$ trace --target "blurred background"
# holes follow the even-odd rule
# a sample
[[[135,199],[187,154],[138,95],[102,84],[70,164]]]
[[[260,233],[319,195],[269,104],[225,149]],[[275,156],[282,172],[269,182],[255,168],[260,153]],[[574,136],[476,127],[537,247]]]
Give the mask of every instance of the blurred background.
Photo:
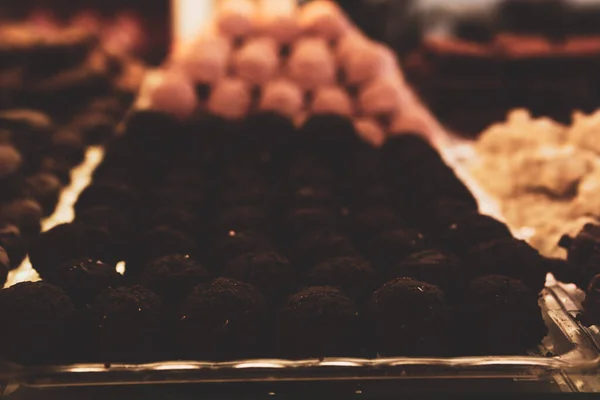
[[[373,39],[385,43],[396,52],[407,77],[437,117],[447,125],[460,132],[478,132],[492,121],[502,120],[509,108],[524,106],[539,115],[547,115],[567,123],[574,108],[590,112],[600,104],[600,80],[595,72],[600,66],[600,0],[336,0],[360,29]],[[77,26],[96,32],[105,48],[138,57],[149,65],[159,65],[168,56],[176,26],[197,21],[189,18],[190,12],[200,21],[206,21],[218,0],[0,0],[0,27],[15,22],[29,22],[28,28],[50,32],[63,26]],[[453,45],[472,52],[490,52],[495,68],[476,69],[484,72],[477,79],[460,67],[453,76],[447,67],[448,51]],[[512,35],[512,50],[538,53],[533,57],[517,64],[503,58],[507,34]],[[426,38],[441,37],[448,41],[441,47],[429,48]],[[491,99],[491,105],[481,99]],[[558,61],[556,50],[562,55]],[[542,78],[538,71],[546,72]],[[298,0],[303,3],[311,0]]]

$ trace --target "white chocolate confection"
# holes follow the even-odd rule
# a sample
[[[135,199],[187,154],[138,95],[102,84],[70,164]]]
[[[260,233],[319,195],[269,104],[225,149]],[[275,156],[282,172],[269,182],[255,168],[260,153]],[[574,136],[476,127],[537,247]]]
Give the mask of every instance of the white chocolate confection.
[[[269,82],[262,88],[261,98],[259,105],[259,110],[277,112],[290,118],[294,118],[302,111],[304,104],[303,94],[299,87],[293,82],[287,79],[280,78]]]
[[[255,31],[257,8],[256,3],[251,0],[219,0],[216,15],[216,25],[223,34],[229,37],[245,37],[251,34]]]
[[[160,71],[154,71],[147,74],[141,86],[137,105],[139,108],[160,111],[170,114],[178,118],[183,119],[190,117],[195,111],[198,106],[198,101],[195,90],[192,83],[186,76],[171,70],[164,70]]]
[[[238,119],[243,117],[248,113],[251,103],[251,95],[249,85],[239,78],[227,78],[220,81],[214,86],[209,99],[208,106],[209,111],[217,115],[230,119]]]
[[[594,140],[588,141],[586,137],[593,137],[600,127],[600,113],[588,115],[578,114],[574,116],[572,125],[567,127],[547,118],[533,118],[528,111],[520,109],[511,112],[505,122],[494,124],[481,134],[474,147],[476,154],[466,165],[471,174],[488,193],[496,198],[509,226],[519,230],[529,230],[532,234],[526,239],[545,256],[564,257],[566,252],[556,245],[563,234],[575,234],[587,222],[600,219],[600,197],[597,192],[600,187],[600,157]]]
[[[334,2],[323,0],[315,0],[304,5],[299,12],[299,23],[303,33],[305,34],[318,36],[328,41],[336,40],[351,29],[351,25],[348,19],[340,9]]]
[[[228,62],[231,52],[231,44],[229,40],[221,35],[210,33],[206,33],[190,44],[182,51],[181,55],[175,57],[172,64],[177,68],[179,68],[191,78],[194,83],[212,84],[223,78],[226,75]]]
[[[336,79],[336,70],[334,58],[329,49],[326,42],[322,39],[316,38],[303,38],[296,41],[288,62],[288,74],[302,89],[309,90],[325,85],[330,85],[334,83]]]
[[[310,109],[312,113],[319,114],[329,114],[329,113],[347,116],[352,116],[353,108],[351,100],[347,92],[340,87],[335,85],[331,86],[325,86],[315,90],[314,97]]]
[[[355,128],[358,135],[362,140],[370,144],[375,147],[381,147],[386,140],[386,136],[384,131],[381,127],[375,120],[368,118],[362,118],[360,119],[356,119],[354,123]]]
[[[259,3],[258,30],[260,34],[268,36],[272,38],[281,44],[288,44],[294,41],[300,35],[300,28],[297,17],[298,7],[296,0],[262,0]]]
[[[272,39],[268,37],[259,37],[257,38],[249,39],[239,50],[234,56],[233,62],[235,74],[242,79],[252,85],[260,85],[265,83],[273,77],[277,73],[279,65],[278,48],[277,43]]]
[[[360,90],[359,97],[359,107],[364,114],[372,116],[386,114],[394,114],[399,108],[401,100],[402,82],[396,75],[380,76],[369,82]]]

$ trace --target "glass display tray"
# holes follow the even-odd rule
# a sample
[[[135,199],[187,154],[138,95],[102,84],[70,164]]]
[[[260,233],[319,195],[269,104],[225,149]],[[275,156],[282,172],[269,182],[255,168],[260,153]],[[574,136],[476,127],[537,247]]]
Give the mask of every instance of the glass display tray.
[[[600,391],[600,336],[597,330],[584,328],[577,320],[583,294],[573,286],[556,282],[549,274],[546,286],[540,297],[540,305],[549,333],[538,348],[526,355],[442,358],[410,358],[406,357],[370,359],[336,358],[298,360],[260,359],[225,362],[183,361],[168,361],[144,364],[78,364],[70,365],[25,367],[5,362],[0,364],[0,396],[13,394],[18,397],[24,390],[106,386],[117,387],[134,385],[220,383],[282,385],[280,384],[355,382],[392,381],[410,383],[410,390],[434,390],[439,386],[430,384],[432,379],[438,382],[456,382],[456,387],[463,391],[478,381],[485,391],[489,386],[481,382],[538,382],[550,385],[561,391]],[[407,96],[420,105],[413,109],[412,122],[417,123],[439,149],[442,155],[477,197],[482,212],[501,218],[494,203],[461,168],[460,157],[464,155],[464,143],[458,143],[451,135],[447,134],[407,88]],[[73,220],[73,204],[81,190],[89,183],[91,174],[104,155],[102,148],[90,148],[84,163],[73,171],[72,184],[63,192],[55,214],[43,222],[43,229],[50,229],[53,225]],[[22,266],[9,275],[9,284],[38,278],[26,259]]]

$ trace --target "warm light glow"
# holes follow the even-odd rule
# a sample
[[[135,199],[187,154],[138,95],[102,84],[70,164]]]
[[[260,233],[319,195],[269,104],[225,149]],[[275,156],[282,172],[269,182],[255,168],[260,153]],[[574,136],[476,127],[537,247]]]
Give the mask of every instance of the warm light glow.
[[[178,47],[186,44],[193,40],[202,30],[208,23],[212,16],[215,0],[172,0],[173,13],[173,45]]]

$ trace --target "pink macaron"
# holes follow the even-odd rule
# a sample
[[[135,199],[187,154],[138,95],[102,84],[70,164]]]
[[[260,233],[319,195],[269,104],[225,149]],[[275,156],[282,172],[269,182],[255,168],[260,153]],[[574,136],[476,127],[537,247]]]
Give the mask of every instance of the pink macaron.
[[[244,117],[249,111],[252,101],[250,86],[244,80],[237,78],[225,78],[217,83],[212,89],[208,103],[208,110],[217,115],[230,119],[239,119]]]

